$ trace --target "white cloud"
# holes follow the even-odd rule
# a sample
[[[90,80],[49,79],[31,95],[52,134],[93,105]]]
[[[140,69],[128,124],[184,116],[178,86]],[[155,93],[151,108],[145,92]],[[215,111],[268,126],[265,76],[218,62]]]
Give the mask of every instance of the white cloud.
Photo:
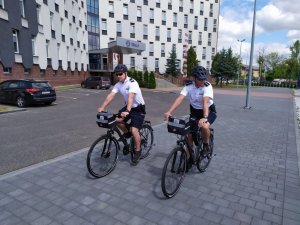
[[[256,64],[256,59],[259,52],[264,49],[265,54],[272,52],[277,52],[280,54],[287,56],[290,54],[289,46],[297,40],[300,40],[300,15],[297,0],[266,0],[265,2],[261,1],[262,2],[257,1],[257,7],[255,33],[255,39],[253,63]],[[240,51],[240,43],[236,40],[245,38],[246,40],[242,45],[242,57],[245,64],[249,63],[253,17],[253,0],[244,1],[234,0],[228,1],[224,0],[221,4],[221,10],[219,30],[219,37],[218,50],[231,47],[234,53],[238,55]],[[279,32],[284,32],[285,36]],[[265,5],[258,5],[262,3]]]

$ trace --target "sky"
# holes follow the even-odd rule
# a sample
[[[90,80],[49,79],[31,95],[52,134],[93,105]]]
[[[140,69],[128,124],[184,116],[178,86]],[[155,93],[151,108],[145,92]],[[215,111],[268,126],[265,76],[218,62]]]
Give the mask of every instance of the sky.
[[[299,0],[256,0],[256,17],[254,43],[253,54],[253,65],[257,65],[256,60],[260,52],[265,55],[273,52],[277,52],[281,55],[288,57],[290,56],[290,51],[289,47],[297,40],[300,40],[300,9]],[[253,22],[254,0],[220,0],[220,18],[218,44],[218,50],[232,48],[234,54],[239,55],[241,50],[241,56],[244,64],[249,65],[251,48],[251,42]],[[246,41],[241,42],[244,38]]]

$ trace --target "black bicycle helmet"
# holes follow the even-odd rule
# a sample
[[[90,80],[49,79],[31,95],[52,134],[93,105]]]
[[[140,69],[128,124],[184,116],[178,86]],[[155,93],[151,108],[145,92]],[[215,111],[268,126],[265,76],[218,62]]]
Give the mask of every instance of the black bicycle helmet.
[[[121,73],[119,72],[124,73],[128,71],[128,70],[126,66],[127,65],[121,64],[119,64],[115,67],[114,72],[115,73]]]
[[[207,76],[207,70],[203,67],[198,65],[196,66],[192,69],[192,74],[196,79],[201,80],[205,80]]]

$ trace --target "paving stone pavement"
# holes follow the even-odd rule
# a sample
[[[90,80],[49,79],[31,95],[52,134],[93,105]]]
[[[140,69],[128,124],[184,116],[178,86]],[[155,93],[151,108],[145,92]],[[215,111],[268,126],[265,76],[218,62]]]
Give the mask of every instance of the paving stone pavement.
[[[142,225],[158,224],[163,225],[179,225],[183,224],[208,225],[220,224],[225,225],[243,225],[247,224],[256,225],[300,225],[300,185],[297,149],[297,139],[298,135],[296,127],[295,102],[290,91],[286,89],[282,96],[276,96],[254,95],[251,99],[251,109],[243,109],[245,97],[240,95],[222,93],[216,94],[216,102],[218,113],[218,117],[214,125],[215,131],[215,156],[206,172],[200,174],[195,167],[188,173],[178,194],[173,199],[165,199],[161,191],[160,182],[161,171],[165,160],[172,147],[175,146],[175,136],[168,133],[165,123],[154,127],[155,143],[150,156],[143,160],[135,167],[129,165],[129,157],[120,155],[116,169],[106,177],[99,179],[93,179],[88,173],[86,167],[86,149],[43,163],[5,175],[0,176],[0,225],[54,225],[58,224],[71,225],[107,225],[111,224]]]

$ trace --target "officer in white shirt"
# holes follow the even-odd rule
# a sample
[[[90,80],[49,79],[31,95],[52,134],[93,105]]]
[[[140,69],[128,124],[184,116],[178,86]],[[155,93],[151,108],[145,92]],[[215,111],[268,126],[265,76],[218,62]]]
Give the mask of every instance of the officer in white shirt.
[[[180,94],[173,103],[169,109],[164,115],[165,119],[168,119],[179,105],[181,104],[185,97],[188,97],[190,104],[190,117],[194,117],[199,120],[198,125],[202,130],[203,146],[203,150],[202,154],[207,155],[209,150],[208,145],[210,133],[210,125],[215,121],[216,117],[216,112],[215,107],[213,101],[213,89],[211,84],[206,80],[207,72],[205,68],[201,66],[195,66],[192,71],[192,75],[194,76],[194,80],[186,85],[182,90]],[[189,142],[192,147],[193,142],[192,134],[189,134]]]
[[[139,160],[141,154],[140,150],[141,146],[141,140],[139,132],[143,124],[146,112],[145,111],[145,103],[142,95],[141,90],[137,81],[127,75],[128,70],[126,65],[120,64],[115,67],[114,72],[120,82],[116,83],[112,90],[107,96],[102,105],[98,108],[98,112],[103,112],[107,106],[111,103],[117,93],[119,93],[123,95],[126,105],[120,110],[121,118],[117,118],[118,126],[124,133],[123,135],[126,137],[130,137],[132,134],[135,144],[135,150],[133,159],[133,163],[137,164]],[[124,121],[130,120],[131,118],[131,132],[126,127]],[[127,151],[123,153],[128,153]]]

